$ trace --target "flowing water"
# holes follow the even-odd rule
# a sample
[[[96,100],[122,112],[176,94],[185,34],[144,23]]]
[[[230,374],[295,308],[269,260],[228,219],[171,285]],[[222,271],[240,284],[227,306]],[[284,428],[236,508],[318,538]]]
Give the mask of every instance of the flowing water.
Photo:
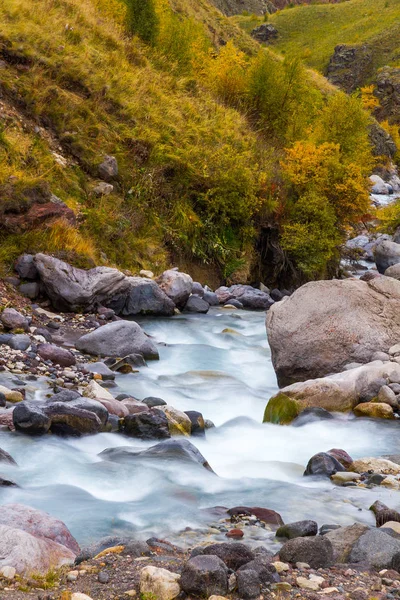
[[[206,439],[192,438],[193,442],[208,460],[217,476],[199,466],[180,462],[134,458],[131,464],[108,463],[99,459],[98,453],[107,448],[121,446],[146,447],[152,444],[109,433],[75,439],[64,439],[53,436],[34,438],[15,433],[0,432],[0,446],[12,454],[19,464],[19,468],[2,465],[1,472],[15,480],[22,488],[0,488],[0,502],[19,502],[46,510],[64,521],[82,545],[102,536],[130,532],[141,538],[164,535],[171,539],[187,528],[205,530],[213,519],[203,510],[210,507],[243,505],[273,508],[288,522],[311,517],[321,525],[325,523],[351,524],[356,521],[373,523],[368,507],[377,497],[394,508],[400,507],[400,493],[378,488],[371,490],[334,487],[329,480],[314,480],[302,476],[307,461],[314,453],[335,447],[344,449],[354,457],[400,453],[398,424],[339,416],[334,420],[317,422],[300,427],[284,427],[261,423],[267,399],[278,389],[266,337],[263,313],[227,310],[215,308],[206,315],[183,315],[169,319],[154,318],[141,321],[143,328],[160,343],[160,361],[151,362],[138,373],[117,376],[118,393],[126,392],[140,399],[149,396],[159,396],[178,409],[200,411],[217,426],[207,431]],[[190,543],[192,532],[180,541]]]

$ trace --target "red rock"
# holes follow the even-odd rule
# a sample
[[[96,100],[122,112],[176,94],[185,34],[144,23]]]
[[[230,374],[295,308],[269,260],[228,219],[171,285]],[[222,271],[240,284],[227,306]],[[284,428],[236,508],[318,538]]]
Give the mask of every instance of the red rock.
[[[63,203],[49,202],[42,204],[35,204],[29,208],[27,212],[23,214],[8,214],[4,216],[4,220],[1,228],[13,233],[20,233],[37,227],[43,224],[50,224],[62,218],[74,225],[76,224],[76,217],[74,212]]]
[[[353,462],[353,460],[347,452],[341,449],[337,449],[335,448],[328,451],[328,454],[333,457],[341,463],[346,469],[350,467],[350,466]]]
[[[226,533],[226,537],[230,538],[234,538],[238,539],[243,537],[244,535],[243,531],[240,529],[233,529]]]

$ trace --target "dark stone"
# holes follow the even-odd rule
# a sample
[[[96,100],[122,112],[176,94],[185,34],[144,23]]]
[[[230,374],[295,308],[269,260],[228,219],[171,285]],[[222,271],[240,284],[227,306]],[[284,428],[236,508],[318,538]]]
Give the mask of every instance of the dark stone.
[[[4,477],[0,475],[0,487],[19,487],[17,483],[16,483],[12,480],[5,478]]]
[[[191,422],[191,436],[205,437],[205,425],[203,416],[200,412],[194,411],[185,411],[185,413],[189,418]]]
[[[329,532],[337,529],[341,528],[341,526],[337,524],[325,524],[320,527],[319,532],[320,535],[324,535]]]
[[[149,408],[153,408],[159,406],[167,405],[167,402],[160,398],[154,397],[148,397],[144,399],[141,401],[149,407]]]
[[[278,529],[276,533],[276,537],[280,538],[284,538],[293,539],[299,537],[316,536],[318,532],[318,525],[315,521],[309,520],[304,520],[283,525]]]
[[[29,331],[29,324],[27,319],[20,313],[16,310],[12,308],[5,308],[0,314],[0,320],[4,327],[9,330],[21,329],[25,331]]]
[[[263,43],[268,42],[274,40],[278,37],[278,30],[271,24],[264,23],[259,26],[255,28],[251,31],[251,36],[257,41]]]
[[[220,543],[212,544],[208,546],[200,548],[200,553],[204,555],[214,555],[221,559],[226,565],[230,569],[236,570],[250,561],[254,560],[255,556],[253,552],[245,545],[239,542],[224,543]]]
[[[373,73],[373,54],[370,48],[366,44],[362,44],[352,46],[344,44],[335,46],[334,53],[330,59],[327,70],[327,77],[331,83],[339,87],[348,93],[352,93],[358,88],[363,86],[365,82]]]
[[[9,345],[9,343],[13,336],[13,334],[0,334],[0,345]]]
[[[151,550],[146,542],[137,541],[130,538],[109,536],[81,550],[80,554],[76,557],[75,562],[76,565],[93,558],[106,549],[117,546],[124,546],[124,550],[121,553],[125,555],[127,554],[134,558],[138,558],[142,556],[148,556],[151,554]]]
[[[261,582],[258,574],[256,570],[250,569],[245,570],[239,570],[236,576],[237,578],[237,590],[240,598],[244,600],[249,600],[253,598],[257,598],[260,596],[261,588]]]
[[[52,341],[52,336],[50,332],[47,328],[43,327],[39,327],[35,329],[34,335],[41,336],[48,342],[51,343]]]
[[[324,409],[319,407],[312,407],[304,409],[292,422],[291,425],[297,427],[305,425],[316,421],[323,420],[334,419],[334,417],[331,413]]]
[[[71,402],[58,402],[46,405],[44,409],[46,415],[50,418],[51,422],[50,428],[53,433],[63,436],[79,436],[83,434],[91,434],[99,432],[102,426],[102,422],[98,416],[93,412],[79,407],[76,403],[80,400],[76,400]]]
[[[0,462],[3,462],[11,464],[17,466],[17,463],[9,453],[2,449],[0,449]]]
[[[0,407],[5,407],[6,405],[6,397],[4,393],[0,392]]]
[[[281,300],[285,295],[280,290],[275,288],[276,289],[271,290],[270,295],[273,300],[277,302]]]
[[[346,470],[338,460],[329,454],[321,452],[315,455],[310,459],[308,463],[305,471],[303,476],[320,476],[329,477],[337,472],[344,471]]]
[[[204,300],[211,306],[217,306],[219,305],[219,301],[217,295],[213,292],[209,291],[205,291],[203,297]]]
[[[366,480],[367,485],[375,485],[379,486],[385,478],[385,476],[375,473],[368,477],[367,482]]]
[[[13,423],[16,430],[33,435],[41,435],[46,433],[50,430],[51,420],[44,412],[41,405],[25,402],[21,402],[15,406],[13,413]]]
[[[284,524],[281,515],[274,510],[260,507],[250,507],[239,506],[231,508],[227,511],[231,517],[242,516],[240,515],[249,516],[254,515],[261,521],[268,524],[275,525],[279,526]]]
[[[103,362],[96,362],[92,363],[88,363],[83,366],[88,372],[92,373],[96,373],[101,375],[103,381],[115,380],[115,373]]]
[[[124,420],[123,430],[126,435],[143,439],[166,439],[171,437],[169,431],[168,420],[164,412],[155,408],[150,411],[126,416]]]
[[[207,301],[195,294],[192,294],[188,299],[184,308],[185,313],[186,312],[206,314],[209,310],[210,306]]]
[[[200,555],[188,560],[182,571],[180,582],[181,588],[189,595],[198,596],[225,595],[228,590],[228,570],[224,563],[216,556],[210,556]]]
[[[202,285],[198,282],[193,282],[192,289],[192,294],[194,294],[200,297],[201,298],[203,298],[205,291]]]
[[[34,256],[30,254],[22,254],[16,261],[14,266],[15,270],[22,279],[35,281],[34,280],[38,279],[38,272],[34,263]]]
[[[311,568],[315,569],[329,567],[333,562],[333,548],[331,542],[323,536],[318,536],[314,537],[300,537],[287,541],[279,552],[280,560],[293,564],[297,562],[303,562],[309,564]]]
[[[374,568],[379,569],[391,568],[393,563],[394,558],[400,551],[400,540],[389,535],[382,529],[370,529],[359,538],[354,545],[350,553],[349,562],[354,563],[365,563]]]
[[[52,396],[46,401],[47,403],[58,402],[70,402],[79,398],[82,398],[80,394],[77,391],[73,390],[62,389]]]
[[[99,165],[98,170],[99,177],[105,181],[108,182],[112,181],[116,179],[118,175],[118,164],[116,159],[114,156],[106,155],[104,158],[103,162]]]
[[[242,303],[238,300],[234,298],[232,298],[225,304],[233,306],[238,309],[243,309],[244,307]]]
[[[99,455],[100,457],[117,462],[131,462],[135,457],[145,458],[170,459],[183,461],[198,464],[210,471],[213,472],[209,464],[205,458],[195,446],[188,439],[171,439],[159,443],[144,450],[138,450],[129,446],[123,447],[110,448],[103,451]]]
[[[38,353],[43,360],[49,360],[54,363],[64,367],[72,366],[76,364],[76,360],[74,355],[69,351],[63,348],[56,346],[52,344],[40,344],[38,347]]]

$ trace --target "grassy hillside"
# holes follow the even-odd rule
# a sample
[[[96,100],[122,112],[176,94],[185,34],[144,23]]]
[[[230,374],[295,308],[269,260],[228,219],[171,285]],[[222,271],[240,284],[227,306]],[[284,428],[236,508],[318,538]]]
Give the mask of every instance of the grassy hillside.
[[[349,0],[336,4],[314,4],[286,9],[269,16],[269,21],[279,30],[279,38],[273,44],[273,48],[283,53],[298,56],[309,66],[324,73],[336,44],[371,44],[377,68],[387,64],[399,64],[400,48],[400,0]],[[263,20],[245,17],[235,17],[234,19],[248,32]]]
[[[233,23],[204,0],[157,0],[155,5],[159,27],[154,45],[146,45],[127,28],[125,3],[117,0],[5,0],[0,5],[0,263],[6,269],[21,251],[50,251],[81,264],[112,264],[134,271],[144,267],[159,271],[170,263],[202,268],[208,273],[215,273],[219,279],[242,280],[252,277],[279,277],[282,271],[299,270],[311,277],[325,271],[336,250],[339,232],[364,213],[368,205],[366,177],[371,164],[367,138],[368,117],[357,102],[333,91],[295,61],[280,61],[264,50],[257,53],[255,43]],[[63,218],[27,227],[15,224],[14,215],[23,214],[35,203],[47,202],[52,192],[76,213],[76,224]],[[98,168],[105,155],[115,156],[120,166],[112,194],[100,196],[93,191],[99,180]],[[308,172],[307,181],[298,176],[298,169]],[[343,211],[350,198],[354,204]]]

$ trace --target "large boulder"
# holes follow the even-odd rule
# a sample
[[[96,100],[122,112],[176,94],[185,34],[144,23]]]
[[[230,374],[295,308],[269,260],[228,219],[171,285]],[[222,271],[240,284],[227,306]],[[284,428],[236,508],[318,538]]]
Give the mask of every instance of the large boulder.
[[[284,562],[295,564],[301,562],[309,564],[311,568],[315,569],[329,567],[333,562],[333,548],[331,542],[324,536],[318,536],[314,537],[298,537],[285,543],[279,552],[280,560]]]
[[[0,513],[0,524],[21,529],[36,537],[45,539],[49,539],[68,548],[76,554],[80,551],[79,545],[66,526],[62,521],[41,510],[20,504],[3,504]]]
[[[50,429],[53,433],[64,436],[79,436],[85,434],[91,434],[98,433],[102,427],[102,422],[96,413],[97,409],[95,406],[93,410],[88,410],[89,406],[83,402],[80,407],[76,400],[68,403],[58,402],[51,403],[45,406],[44,411],[51,421]]]
[[[129,354],[140,354],[147,359],[159,359],[158,351],[155,345],[146,335],[139,325],[132,321],[127,321],[121,320],[109,323],[89,333],[82,336],[76,343],[76,348],[81,351],[92,355],[99,356],[123,357]]]
[[[220,303],[230,303],[231,299],[239,300],[243,307],[252,310],[268,310],[274,303],[274,301],[269,294],[253,287],[249,285],[236,284],[229,287],[222,286],[215,291],[216,294]]]
[[[374,256],[376,265],[379,273],[384,274],[388,268],[400,263],[400,244],[389,240],[383,239],[376,244],[374,250]]]
[[[126,435],[137,438],[146,440],[157,439],[167,439],[171,437],[168,420],[165,414],[157,408],[153,408],[146,412],[132,414],[125,417],[123,426],[123,430]]]
[[[375,361],[368,364],[333,375],[293,384],[281,389],[276,395],[272,397],[266,407],[264,415],[264,422],[287,424],[291,423],[303,410],[309,407],[319,407],[331,411],[347,412],[351,410],[361,403],[370,400],[379,393],[379,389],[389,381],[396,381],[400,374],[400,366],[397,362],[383,361]]]
[[[70,549],[47,538],[38,538],[25,531],[14,526],[10,526],[0,525],[0,567],[6,566],[15,568],[18,574],[26,576],[41,574],[44,575],[53,569],[57,569],[64,565],[70,565],[74,563],[75,555]]]
[[[400,281],[386,277],[379,277],[367,282],[354,279],[311,282],[302,286],[292,295],[273,305],[267,314],[267,332],[272,354],[272,360],[280,386],[339,372],[350,362],[367,363],[376,351],[386,351],[400,339]]]
[[[16,430],[25,433],[32,435],[41,435],[45,434],[49,431],[51,424],[51,419],[43,410],[43,405],[38,405],[37,403],[25,402],[20,402],[15,408],[12,414],[13,424]]]
[[[163,272],[161,276],[156,280],[159,286],[178,308],[184,308],[192,292],[193,284],[192,278],[187,274],[172,269]]]
[[[381,529],[371,529],[366,532],[357,539],[349,555],[349,562],[354,563],[365,563],[379,570],[391,567],[393,557],[400,552],[400,539],[391,536],[389,530]]]
[[[138,277],[128,277],[116,269],[105,267],[98,267],[88,270],[78,269],[59,259],[39,253],[35,255],[34,262],[45,291],[55,309],[68,312],[76,312],[93,310],[102,305],[111,307],[118,313],[126,316],[137,314],[157,314],[169,316],[174,313],[174,304],[153,281]]]
[[[5,308],[0,314],[0,321],[4,328],[10,330],[21,329],[25,331],[29,331],[29,324],[25,316],[16,310],[12,308]]]
[[[212,595],[225,595],[228,590],[228,570],[223,561],[216,556],[211,556],[201,555],[192,558],[187,562],[182,571],[180,583],[183,590],[189,595],[204,597],[208,597]]]
[[[337,472],[341,472],[345,471],[344,466],[333,456],[329,453],[321,452],[311,457],[308,463],[305,471],[303,476],[311,476],[330,477]]]
[[[334,563],[348,563],[351,551],[353,547],[360,537],[369,530],[368,526],[358,523],[356,523],[350,526],[342,527],[329,531],[323,536],[331,542],[333,549]]]

